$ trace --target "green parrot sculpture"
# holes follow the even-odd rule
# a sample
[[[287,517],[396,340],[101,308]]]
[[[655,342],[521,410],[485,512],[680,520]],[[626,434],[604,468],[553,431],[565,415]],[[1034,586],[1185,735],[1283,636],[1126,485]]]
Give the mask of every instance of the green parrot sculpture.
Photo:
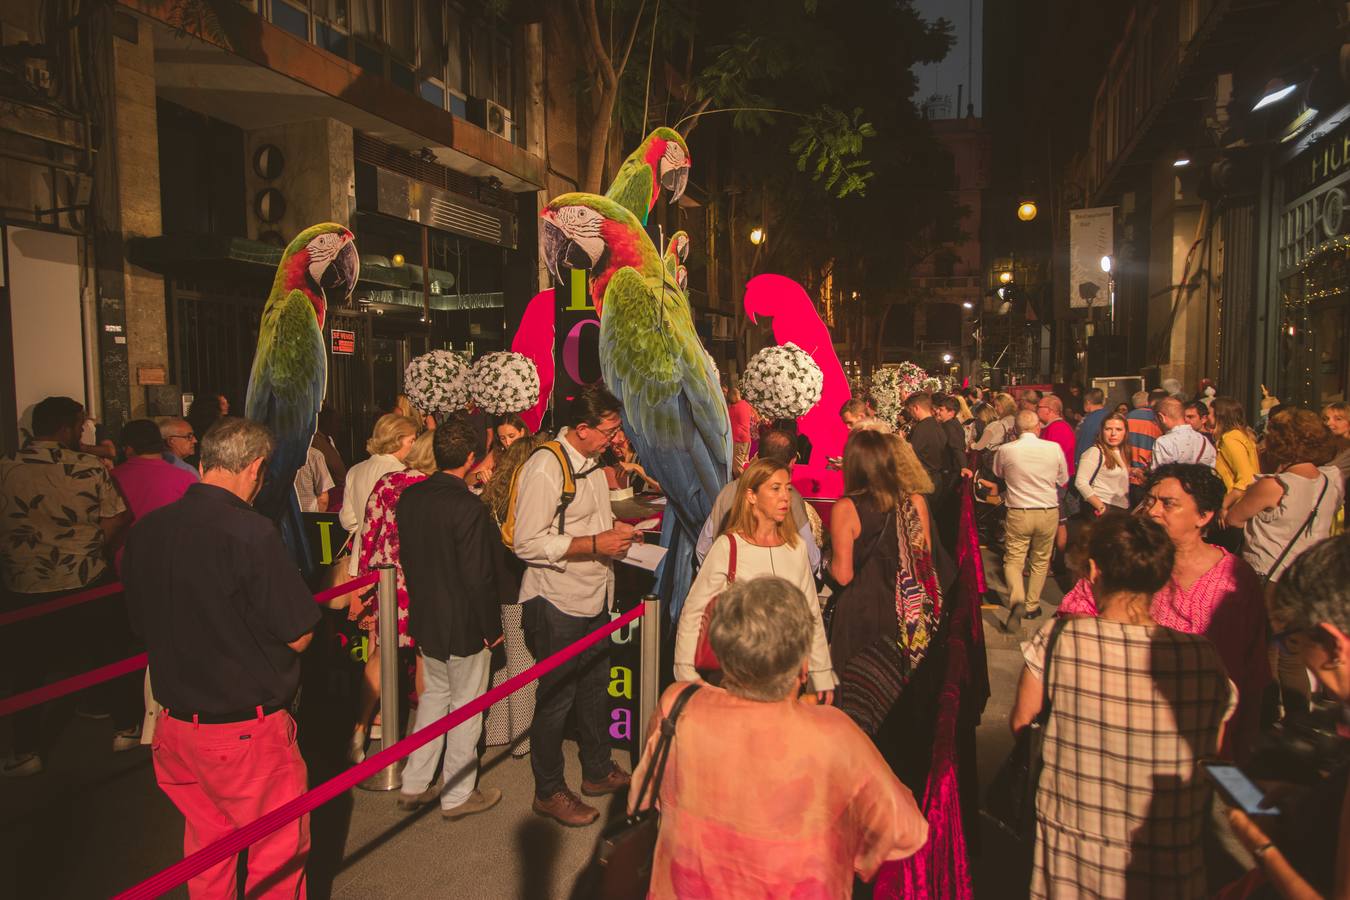
[[[672,617],[677,617],[692,578],[694,544],[716,497],[729,478],[731,455],[730,422],[716,366],[697,336],[687,296],[635,215],[615,200],[590,194],[568,193],[553,199],[542,213],[541,240],[545,263],[560,281],[563,269],[589,269],[591,295],[600,318],[599,361],[605,384],[621,401],[624,429],[648,472],[661,484],[668,497],[662,541],[668,552],[658,573],[658,592],[670,605]]]
[[[662,188],[670,192],[670,203],[678,200],[686,190],[691,161],[685,139],[677,131],[664,126],[654,130],[623,162],[605,196],[630,211],[644,228]]]
[[[356,284],[360,267],[352,232],[337,223],[322,223],[303,230],[285,249],[262,314],[257,347],[246,397],[245,416],[270,427],[275,443],[263,485],[254,503],[255,509],[274,520],[301,569],[310,575],[312,566],[294,485],[295,475],[306,459],[326,390],[327,356],[323,327],[327,309],[332,303],[346,303]]]

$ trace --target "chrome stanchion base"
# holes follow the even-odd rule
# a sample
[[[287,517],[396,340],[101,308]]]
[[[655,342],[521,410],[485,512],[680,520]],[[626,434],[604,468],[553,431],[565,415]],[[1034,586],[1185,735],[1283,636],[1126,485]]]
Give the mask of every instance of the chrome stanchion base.
[[[393,764],[359,783],[361,789],[371,791],[389,791],[401,788],[402,782],[401,772],[406,760],[398,760]]]

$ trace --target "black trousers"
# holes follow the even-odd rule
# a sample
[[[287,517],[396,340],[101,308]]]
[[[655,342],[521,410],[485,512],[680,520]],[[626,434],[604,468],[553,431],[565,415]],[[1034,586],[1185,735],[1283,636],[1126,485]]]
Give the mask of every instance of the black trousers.
[[[537,797],[544,798],[566,789],[562,744],[569,714],[575,708],[583,779],[599,782],[613,769],[608,730],[609,639],[605,639],[539,679],[534,715],[530,731],[531,762]],[[603,610],[593,617],[568,616],[544,598],[538,598],[532,643],[536,656],[540,660],[572,644],[608,622],[610,617]]]

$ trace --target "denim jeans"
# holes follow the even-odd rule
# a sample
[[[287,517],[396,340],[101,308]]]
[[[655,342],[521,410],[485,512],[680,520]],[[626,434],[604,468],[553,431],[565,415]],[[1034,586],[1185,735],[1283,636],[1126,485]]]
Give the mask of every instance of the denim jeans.
[[[546,798],[566,788],[562,743],[569,712],[575,707],[583,778],[592,781],[603,780],[612,770],[608,731],[609,640],[604,640],[539,679],[535,711],[530,731],[531,761],[537,797]],[[593,617],[576,617],[562,612],[545,599],[539,598],[534,643],[537,658],[542,660],[608,623],[610,617],[603,611]]]

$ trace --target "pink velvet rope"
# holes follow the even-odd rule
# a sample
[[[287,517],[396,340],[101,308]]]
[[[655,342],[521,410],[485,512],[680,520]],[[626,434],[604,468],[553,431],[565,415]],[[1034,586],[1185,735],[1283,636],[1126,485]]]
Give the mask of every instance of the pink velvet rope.
[[[0,627],[35,618],[90,601],[117,594],[124,590],[121,583],[114,583],[18,609],[0,615]]]
[[[67,695],[146,667],[148,657],[143,653],[136,656],[58,681],[48,685],[0,700],[0,718]],[[124,587],[119,583],[98,588],[53,601],[55,608],[43,609],[53,604],[28,607],[18,612],[38,611],[19,619],[0,618],[0,626],[55,611],[58,609],[121,592]],[[322,603],[372,584],[378,580],[378,572],[372,572],[314,595],[315,602]]]
[[[490,707],[530,682],[560,666],[644,614],[645,604],[640,604],[632,610],[540,662],[436,722],[368,758],[363,762],[292,800],[133,887],[117,895],[113,900],[145,900],[159,896],[314,809]]]
[[[0,614],[0,628],[9,625],[50,614],[64,609],[123,592],[124,586],[119,582],[94,588],[74,594]],[[372,584],[378,581],[378,572],[371,572],[346,582],[336,587],[327,589],[313,595],[316,603],[325,603],[335,598]]]
[[[0,718],[7,716],[33,706],[39,705],[98,684],[146,668],[148,655],[142,653],[135,656],[19,694],[0,700]]]

